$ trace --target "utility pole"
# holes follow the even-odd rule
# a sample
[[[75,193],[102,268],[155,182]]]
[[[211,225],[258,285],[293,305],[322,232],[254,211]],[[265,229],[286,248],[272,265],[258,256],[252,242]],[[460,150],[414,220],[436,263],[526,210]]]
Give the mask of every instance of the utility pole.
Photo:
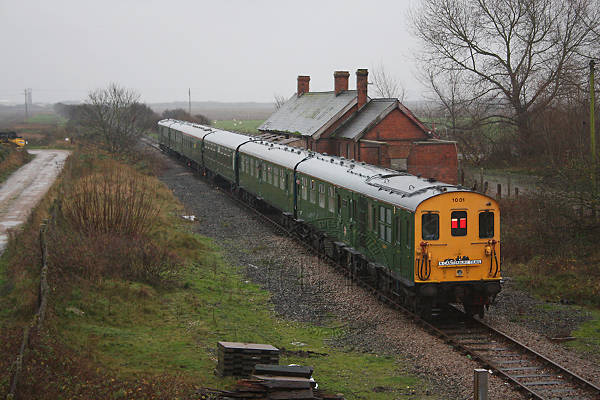
[[[595,125],[595,87],[594,82],[595,66],[595,62],[592,58],[589,63],[590,71],[590,79],[589,77],[590,85],[590,134],[590,141],[592,160],[595,167],[597,157],[596,150]]]
[[[190,111],[188,111],[191,118],[191,88],[189,88],[188,91],[188,110]]]
[[[29,119],[28,118],[28,89],[24,89],[24,93],[25,115],[25,120]]]

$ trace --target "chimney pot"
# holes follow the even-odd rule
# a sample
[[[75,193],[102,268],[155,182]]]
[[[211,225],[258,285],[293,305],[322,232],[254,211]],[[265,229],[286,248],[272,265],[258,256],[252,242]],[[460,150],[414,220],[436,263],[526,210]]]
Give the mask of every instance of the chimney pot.
[[[368,74],[368,69],[357,69],[356,74],[357,91],[358,109],[359,109],[366,104],[367,100],[367,96]]]
[[[297,81],[297,96],[299,97],[303,94],[307,92],[309,92],[309,88],[310,76],[298,76]]]
[[[348,83],[349,75],[350,75],[348,71],[335,71],[334,74],[334,88],[335,94],[336,96],[343,91],[347,91],[348,89]]]

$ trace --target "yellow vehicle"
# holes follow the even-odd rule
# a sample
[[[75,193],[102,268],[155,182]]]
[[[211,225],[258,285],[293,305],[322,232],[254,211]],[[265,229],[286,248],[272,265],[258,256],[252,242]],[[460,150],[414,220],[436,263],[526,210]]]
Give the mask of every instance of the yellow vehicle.
[[[14,145],[20,148],[24,147],[26,143],[25,139],[19,136],[17,136],[16,132],[11,131],[9,132],[0,132],[0,143],[5,144],[5,143],[9,143]]]

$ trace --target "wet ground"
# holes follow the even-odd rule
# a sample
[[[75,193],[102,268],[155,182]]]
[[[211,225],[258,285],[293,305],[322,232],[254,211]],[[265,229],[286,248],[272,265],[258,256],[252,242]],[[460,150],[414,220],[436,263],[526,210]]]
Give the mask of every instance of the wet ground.
[[[65,150],[28,150],[29,153],[35,156],[33,160],[16,171],[8,178],[0,188],[0,255],[4,250],[8,240],[8,231],[17,227],[25,222],[33,209],[43,197],[53,183],[60,172],[70,152]]]

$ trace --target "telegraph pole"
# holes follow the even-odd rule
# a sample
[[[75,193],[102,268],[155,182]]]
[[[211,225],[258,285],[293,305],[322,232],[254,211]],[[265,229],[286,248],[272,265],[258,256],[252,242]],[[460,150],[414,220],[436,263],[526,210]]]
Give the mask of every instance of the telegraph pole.
[[[24,89],[25,111],[25,120],[29,119],[28,118],[28,89]]]
[[[590,79],[589,77],[590,85],[590,141],[592,160],[595,166],[597,157],[596,150],[595,125],[595,87],[594,82],[595,66],[595,62],[592,58],[589,63],[590,71]]]
[[[190,118],[191,116],[191,88],[189,88],[188,91],[188,107]]]

